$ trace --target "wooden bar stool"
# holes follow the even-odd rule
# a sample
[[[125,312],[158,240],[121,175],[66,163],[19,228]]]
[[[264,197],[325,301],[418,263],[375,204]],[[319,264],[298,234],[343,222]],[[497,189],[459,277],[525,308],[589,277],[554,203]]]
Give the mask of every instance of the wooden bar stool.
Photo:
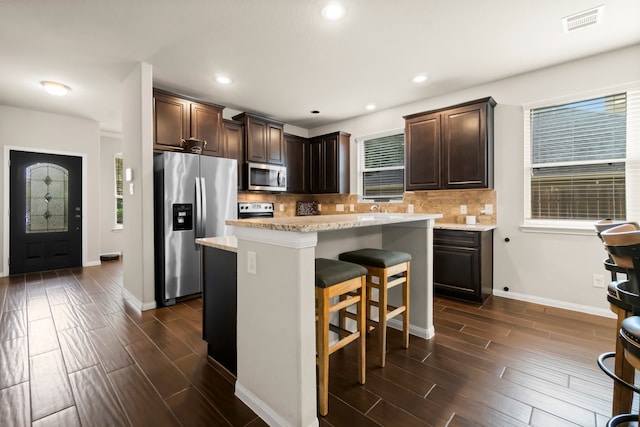
[[[621,326],[619,334],[624,350],[624,357],[631,366],[635,369],[640,369],[640,316],[632,316],[623,320]],[[618,414],[611,418],[606,425],[608,427],[615,427],[622,424],[639,421],[639,414],[625,413],[627,414]],[[640,389],[636,388],[633,384],[628,383],[619,378],[614,378],[615,382],[620,382],[626,387],[640,394]]]
[[[627,280],[612,280],[607,289],[607,299],[610,303],[612,311],[617,314],[617,331],[621,331],[624,321],[630,316],[640,314],[640,292],[636,272],[640,270],[640,232],[638,225],[634,223],[625,223],[601,231],[599,235],[603,242],[612,262],[627,275]],[[621,334],[617,338],[615,352],[605,353],[598,358],[598,364],[605,373],[614,379],[612,416],[630,412],[635,389],[628,385],[634,383],[635,369],[625,355],[624,341]],[[603,361],[614,356],[614,370],[613,374],[605,365]],[[605,268],[609,269],[605,259]]]
[[[617,258],[622,265],[617,265],[607,250],[608,257],[603,262],[605,269],[611,273],[611,280],[607,289],[607,299],[610,304],[611,311],[616,314],[617,319],[616,336],[616,347],[614,353],[608,353],[610,357],[614,357],[614,371],[617,376],[626,382],[634,383],[635,370],[624,357],[624,349],[621,341],[618,336],[622,321],[633,314],[633,307],[619,298],[618,284],[626,288],[629,284],[619,282],[617,275],[623,273],[630,277],[633,272],[633,263],[631,259],[622,257]],[[598,236],[604,243],[613,245],[620,242],[620,237],[612,236],[615,234],[638,230],[640,227],[637,223],[628,221],[620,222],[605,219],[599,221],[594,224]],[[619,381],[615,381],[613,389],[612,410],[612,415],[616,415],[630,412],[632,407],[633,391],[625,386]],[[607,242],[601,235],[609,229],[615,229],[606,234]]]
[[[377,325],[380,360],[380,366],[384,368],[386,361],[386,349],[387,321],[402,314],[403,346],[409,348],[409,317],[410,311],[409,307],[410,291],[410,267],[411,255],[404,252],[368,248],[339,254],[340,260],[359,264],[367,269],[367,287],[366,314],[369,325]],[[400,306],[396,307],[388,305],[388,290],[398,285],[402,285],[402,302]],[[378,322],[371,318],[371,306],[378,307]],[[372,300],[372,289],[378,289],[378,301]]]
[[[319,413],[324,417],[328,412],[328,385],[329,355],[359,338],[358,361],[359,384],[365,384],[366,355],[365,357],[366,347],[365,339],[366,331],[366,319],[364,309],[364,301],[366,301],[366,286],[365,277],[368,270],[356,264],[330,259],[316,258],[315,266],[316,332],[316,343],[318,374]],[[357,329],[354,333],[330,324],[330,313],[338,311],[346,311],[346,307],[356,306]],[[338,333],[339,340],[333,344],[329,345],[329,330]],[[336,297],[340,297],[338,301],[332,304],[331,300]]]

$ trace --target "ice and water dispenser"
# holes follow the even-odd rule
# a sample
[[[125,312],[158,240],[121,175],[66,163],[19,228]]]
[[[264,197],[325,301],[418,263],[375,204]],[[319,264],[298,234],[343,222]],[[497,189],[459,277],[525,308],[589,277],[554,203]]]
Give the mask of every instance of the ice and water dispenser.
[[[173,204],[173,230],[176,231],[193,230],[193,204]]]

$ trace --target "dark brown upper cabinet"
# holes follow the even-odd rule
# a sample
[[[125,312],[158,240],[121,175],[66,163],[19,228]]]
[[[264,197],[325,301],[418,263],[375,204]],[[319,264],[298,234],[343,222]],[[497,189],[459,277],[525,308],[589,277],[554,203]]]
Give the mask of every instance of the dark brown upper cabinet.
[[[222,112],[224,107],[199,101],[154,89],[154,149],[160,150],[183,151],[182,140],[192,137],[208,142],[203,149],[203,154],[220,157],[224,155],[224,142],[222,122]]]
[[[350,135],[341,131],[311,138],[309,145],[309,192],[313,194],[330,193],[349,194],[350,178],[349,149]]]
[[[489,97],[441,109],[405,116],[406,158],[406,189],[411,191],[416,190],[487,188],[493,188],[493,122],[495,101]]]
[[[283,165],[285,160],[284,143],[284,123],[260,116],[247,113],[243,113],[233,117],[233,120],[242,122],[244,126],[245,140],[245,161],[249,162],[264,163],[279,165]]]
[[[438,112],[406,119],[405,126],[406,162],[406,190],[437,189],[442,188],[441,167],[441,153],[442,149],[441,138],[441,116]]]
[[[287,172],[287,192],[292,193],[303,194],[309,192],[309,143],[308,139],[294,135],[284,134]]]
[[[224,152],[226,158],[236,159],[238,163],[238,189],[242,189],[244,181],[243,171],[244,155],[244,128],[242,123],[229,120],[223,120],[224,138],[225,143]]]

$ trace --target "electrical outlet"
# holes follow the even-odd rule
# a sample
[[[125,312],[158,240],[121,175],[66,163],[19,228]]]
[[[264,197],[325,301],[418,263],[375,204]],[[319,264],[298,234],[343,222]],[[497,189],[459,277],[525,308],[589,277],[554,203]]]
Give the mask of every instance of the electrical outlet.
[[[322,204],[318,203],[317,208],[318,206],[318,212],[321,212],[322,208]]]
[[[410,213],[414,213],[414,205],[412,204],[408,204],[407,207],[407,212]]]
[[[493,213],[493,205],[491,204],[486,204],[485,203],[484,214],[488,215],[492,215]]]
[[[336,204],[336,212],[343,212],[344,210],[344,204]]]
[[[350,212],[354,212],[355,208],[354,210],[354,204],[350,204],[349,207]]]
[[[285,208],[284,210],[284,204],[280,203],[279,206],[279,210],[280,212],[284,212]]]
[[[253,251],[248,251],[247,254],[247,271],[249,274],[256,275],[257,273],[257,264],[256,253]]]
[[[467,205],[460,205],[460,214],[466,215],[467,213]]]
[[[593,287],[599,288],[603,288],[605,287],[604,282],[605,282],[604,277],[604,275],[600,274],[593,274],[592,279],[592,283]]]

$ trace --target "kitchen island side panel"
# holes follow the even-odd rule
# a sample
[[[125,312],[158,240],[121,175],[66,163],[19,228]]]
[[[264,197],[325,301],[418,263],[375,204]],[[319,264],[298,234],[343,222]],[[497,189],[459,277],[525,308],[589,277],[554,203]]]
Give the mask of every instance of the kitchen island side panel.
[[[203,247],[204,253],[203,278],[203,338],[207,343],[208,355],[218,362],[233,374],[237,376],[237,253],[211,247]]]
[[[400,251],[410,253],[412,257],[410,268],[410,334],[429,339],[435,335],[433,321],[433,220],[382,226],[382,249]],[[401,305],[401,294],[400,289],[392,289],[389,293],[389,304],[397,306]],[[402,328],[401,319],[390,319],[389,325],[398,329]]]

